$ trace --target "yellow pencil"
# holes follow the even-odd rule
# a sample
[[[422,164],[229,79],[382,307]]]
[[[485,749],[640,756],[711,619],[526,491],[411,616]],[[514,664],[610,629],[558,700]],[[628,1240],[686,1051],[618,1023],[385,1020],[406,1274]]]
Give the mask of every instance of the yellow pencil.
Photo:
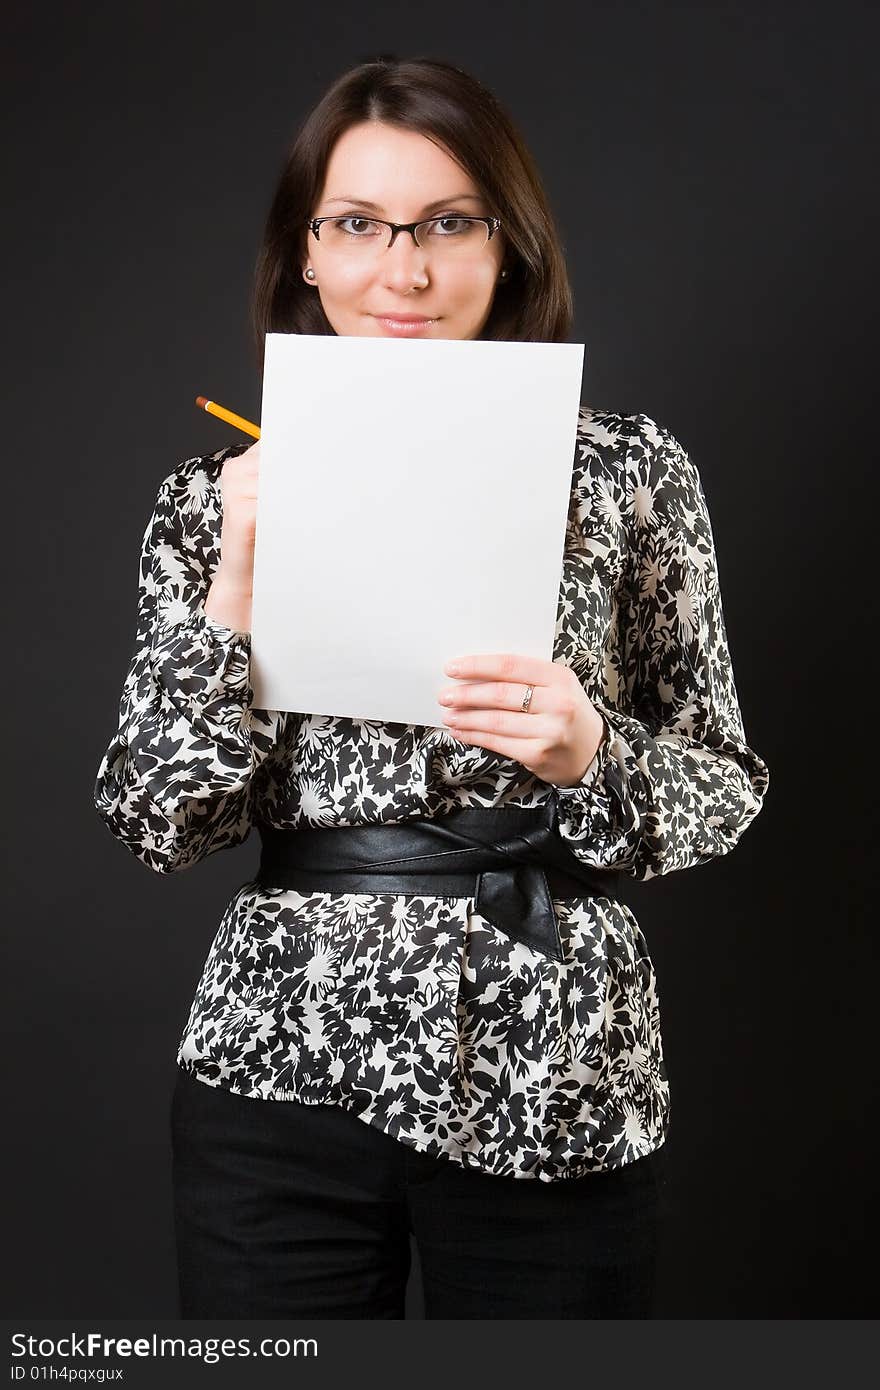
[[[202,396],[196,396],[196,405],[259,440],[261,432],[260,428],[256,425],[233,412]]]

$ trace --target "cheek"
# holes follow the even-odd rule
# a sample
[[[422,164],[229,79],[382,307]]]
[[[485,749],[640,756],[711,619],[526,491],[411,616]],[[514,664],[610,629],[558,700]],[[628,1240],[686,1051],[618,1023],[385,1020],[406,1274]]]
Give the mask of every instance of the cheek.
[[[324,272],[323,279],[318,279],[328,298],[344,300],[360,293],[369,288],[372,277],[368,269],[358,265],[349,266],[334,266],[332,270]]]
[[[442,282],[442,287],[453,301],[463,309],[475,309],[484,306],[491,296],[496,281],[496,273],[489,264],[469,267],[452,267]]]

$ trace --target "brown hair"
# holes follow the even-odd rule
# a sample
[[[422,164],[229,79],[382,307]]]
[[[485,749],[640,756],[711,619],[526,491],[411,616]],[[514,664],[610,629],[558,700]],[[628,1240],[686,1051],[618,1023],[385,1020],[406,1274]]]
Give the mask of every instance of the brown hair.
[[[444,147],[463,166],[502,223],[509,277],[496,291],[492,308],[480,335],[483,339],[557,342],[567,340],[573,317],[572,295],[561,244],[535,163],[511,120],[490,91],[475,78],[449,63],[421,57],[401,60],[391,55],[362,63],[337,78],[304,121],[287,156],[269,212],[256,267],[251,312],[258,362],[262,364],[266,332],[334,334],[317,295],[301,278],[307,235],[306,223],[323,189],[327,164],[337,139],[353,124],[376,120],[423,134]]]

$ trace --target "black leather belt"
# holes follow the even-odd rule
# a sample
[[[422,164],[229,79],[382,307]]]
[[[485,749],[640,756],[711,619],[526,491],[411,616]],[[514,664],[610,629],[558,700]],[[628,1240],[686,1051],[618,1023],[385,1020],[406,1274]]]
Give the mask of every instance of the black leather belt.
[[[465,808],[438,818],[416,818],[403,823],[281,829],[256,822],[263,846],[256,881],[268,889],[292,889],[302,892],[473,896],[475,910],[507,936],[552,959],[564,959],[552,898],[622,897],[622,873],[595,869],[580,862],[558,834],[558,809],[553,796],[539,807]]]

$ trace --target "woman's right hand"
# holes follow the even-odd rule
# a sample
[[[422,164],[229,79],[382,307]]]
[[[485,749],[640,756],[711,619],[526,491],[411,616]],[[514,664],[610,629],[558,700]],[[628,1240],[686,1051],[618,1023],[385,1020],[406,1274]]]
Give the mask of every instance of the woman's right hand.
[[[220,542],[220,560],[204,605],[206,613],[228,627],[241,631],[250,631],[259,468],[260,440],[256,442],[241,454],[229,458],[224,462],[220,476],[223,515]]]

